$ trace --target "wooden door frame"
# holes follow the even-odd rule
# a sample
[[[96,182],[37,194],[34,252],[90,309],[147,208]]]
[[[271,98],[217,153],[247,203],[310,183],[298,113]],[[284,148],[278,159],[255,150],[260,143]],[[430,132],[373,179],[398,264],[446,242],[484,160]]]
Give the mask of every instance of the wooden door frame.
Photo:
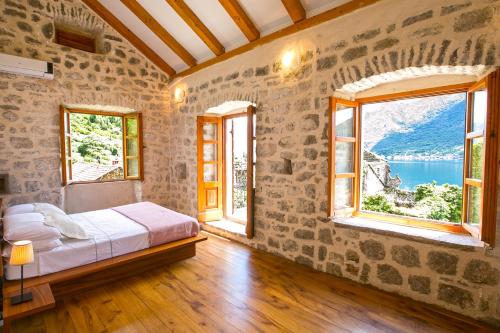
[[[222,139],[222,147],[223,152],[222,157],[222,174],[223,172],[222,181],[223,207],[223,215],[225,219],[233,221],[237,223],[243,224],[242,222],[246,223],[249,221],[243,221],[235,218],[228,215],[228,208],[226,204],[227,202],[227,175],[226,177],[227,172],[226,165],[227,167],[226,154],[226,129],[227,131],[226,125],[226,121],[232,119],[246,117],[248,113],[244,112],[239,112],[234,114],[226,115],[222,116],[222,125],[223,131],[222,129],[223,134]],[[247,205],[248,203],[248,196],[247,198]],[[230,186],[233,186],[232,182]],[[233,149],[234,152],[234,146]]]

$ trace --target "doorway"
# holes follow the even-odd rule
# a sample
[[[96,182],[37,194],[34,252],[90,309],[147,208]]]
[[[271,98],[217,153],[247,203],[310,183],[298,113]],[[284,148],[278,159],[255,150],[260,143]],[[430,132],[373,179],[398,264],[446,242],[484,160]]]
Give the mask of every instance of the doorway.
[[[256,145],[255,128],[256,117],[254,106],[248,106],[245,111],[217,117],[199,116],[198,121],[198,204],[199,210],[198,219],[202,222],[217,223],[217,225],[231,225],[231,229],[242,229],[249,239],[253,237],[253,207],[255,188],[254,176],[255,170],[255,149]]]
[[[223,117],[224,139],[224,145],[223,170],[224,174],[223,185],[224,207],[224,216],[228,219],[241,224],[246,224],[247,220],[248,204],[248,193],[247,186],[248,180],[248,167],[255,168],[255,156],[252,157],[253,163],[249,163],[248,156],[249,140],[253,140],[251,143],[254,147],[255,137],[248,135],[248,118],[246,112]]]

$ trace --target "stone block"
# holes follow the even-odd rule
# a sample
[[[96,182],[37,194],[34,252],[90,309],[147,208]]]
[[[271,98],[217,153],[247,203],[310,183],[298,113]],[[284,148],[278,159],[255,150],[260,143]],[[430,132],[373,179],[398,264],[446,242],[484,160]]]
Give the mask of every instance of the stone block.
[[[371,240],[361,241],[359,242],[359,246],[361,250],[361,251],[368,259],[375,260],[383,260],[385,257],[385,250],[384,245],[380,242],[375,240],[369,239]]]
[[[489,262],[483,261],[484,260],[473,259],[467,263],[464,272],[463,277],[467,280],[474,283],[480,284],[484,284],[494,286],[498,285],[500,280],[500,271],[492,266]]]
[[[299,239],[309,240],[313,240],[314,238],[314,231],[302,229],[301,229],[294,231],[294,238]]]
[[[342,277],[343,276],[342,271],[340,266],[336,264],[328,262],[326,265],[326,272],[330,274],[332,274],[338,277]]]
[[[408,278],[408,284],[412,290],[422,294],[430,294],[431,291],[430,286],[431,282],[429,277],[422,276],[410,275]]]
[[[461,288],[451,285],[440,283],[438,287],[438,299],[449,304],[458,306],[462,309],[472,308],[474,306],[474,302],[473,297],[471,292],[465,289]]]
[[[299,263],[300,264],[305,265],[312,268],[313,266],[313,261],[309,258],[305,257],[301,255],[296,257],[295,258],[295,262]]]
[[[427,264],[429,268],[438,273],[442,274],[451,275],[455,275],[457,272],[457,268],[458,258],[456,255],[452,255],[445,252],[439,251],[429,251],[427,259]]]
[[[432,10],[428,10],[428,11],[422,13],[414,16],[409,17],[404,20],[402,24],[402,27],[405,27],[424,20],[429,19],[433,17],[433,12]]]
[[[303,245],[302,248],[302,254],[306,255],[310,257],[314,257],[314,246],[308,245]]]
[[[396,262],[404,266],[409,267],[419,267],[420,265],[419,254],[418,250],[411,246],[407,245],[403,246],[392,246],[391,251],[392,259]]]
[[[453,26],[455,32],[467,32],[467,31],[484,27],[493,19],[493,15],[494,13],[493,8],[489,7],[484,8],[464,13],[457,17],[455,21]]]
[[[402,277],[398,270],[392,266],[387,264],[378,264],[377,267],[377,276],[381,282],[385,284],[398,285],[402,285]]]
[[[323,245],[320,245],[318,249],[318,257],[319,261],[324,261],[326,259],[327,253],[327,247]]]
[[[276,240],[270,237],[268,239],[268,246],[271,247],[276,248],[280,248],[280,244],[279,240]]]
[[[282,248],[284,252],[295,252],[298,250],[298,246],[297,242],[289,239],[283,243]]]
[[[343,54],[342,57],[343,62],[346,63],[357,59],[366,56],[368,52],[368,49],[366,45],[362,45],[364,46],[355,47],[347,49]]]
[[[319,231],[318,238],[321,243],[329,245],[333,245],[333,242],[332,233],[330,229],[320,229]]]
[[[352,261],[356,263],[359,263],[359,255],[358,253],[350,249],[346,251],[345,255],[345,259],[348,261]]]

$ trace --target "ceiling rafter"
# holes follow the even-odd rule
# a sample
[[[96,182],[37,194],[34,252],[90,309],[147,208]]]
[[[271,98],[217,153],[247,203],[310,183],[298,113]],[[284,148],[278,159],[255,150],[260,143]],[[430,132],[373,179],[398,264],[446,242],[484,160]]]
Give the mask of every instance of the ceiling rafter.
[[[165,0],[186,23],[202,40],[212,51],[215,55],[219,56],[225,52],[225,48],[189,7],[183,0]]]
[[[381,0],[354,0],[326,11],[319,14],[303,20],[299,22],[258,39],[225,53],[220,56],[210,59],[198,65],[178,73],[174,78],[186,76],[213,65],[249,51],[257,47],[271,42],[275,40],[298,32],[315,26],[328,21],[345,15],[357,10],[371,5],[380,1]]]
[[[306,12],[300,0],[281,0],[288,13],[290,17],[294,23],[298,23],[306,18]]]
[[[176,71],[167,63],[154,51],[150,48],[138,37],[133,33],[119,20],[97,0],[82,0],[83,2],[109,25],[125,38],[147,58],[162,70],[170,76],[175,75]]]
[[[223,7],[246,37],[250,42],[254,41],[260,38],[260,33],[250,18],[238,2],[238,0],[219,0],[219,2]]]
[[[157,21],[149,14],[147,10],[142,7],[136,0],[121,0],[122,3],[135,15],[154,33],[174,52],[190,67],[196,66],[197,62],[195,58]]]

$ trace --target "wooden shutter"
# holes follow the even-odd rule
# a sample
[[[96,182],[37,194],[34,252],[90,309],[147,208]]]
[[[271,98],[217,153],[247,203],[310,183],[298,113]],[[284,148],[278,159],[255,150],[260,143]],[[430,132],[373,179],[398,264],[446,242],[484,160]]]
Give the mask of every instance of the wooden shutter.
[[[142,134],[142,114],[138,113],[133,113],[127,114],[123,117],[124,122],[123,125],[123,140],[124,170],[124,178],[132,180],[137,179],[144,180],[143,171],[143,157]]]
[[[72,179],[71,151],[71,139],[70,118],[70,114],[69,110],[62,106],[60,106],[60,129],[61,163],[62,185],[63,186],[67,185]]]
[[[198,218],[200,222],[206,222],[220,219],[223,215],[222,194],[222,164],[223,146],[222,141],[223,137],[222,130],[222,118],[218,117],[207,117],[199,116],[197,120],[197,135],[198,141],[197,148],[198,178]]]
[[[467,104],[465,147],[463,201],[463,211],[462,218],[464,227],[474,236],[493,246],[495,239],[496,215],[496,201],[498,177],[498,137],[500,122],[500,87],[499,80],[500,70],[497,70],[479,82],[469,89]]]
[[[359,103],[357,102],[333,98],[331,100],[331,109],[329,123],[329,187],[328,216],[334,216],[335,210],[345,210],[353,212],[357,201],[356,181],[359,177],[359,167],[357,164],[359,145],[358,125],[359,119]]]
[[[255,185],[255,179],[254,181],[255,174],[256,156],[255,152],[256,140],[255,126],[256,116],[255,107],[250,105],[247,109],[247,213],[246,234],[248,239],[253,238],[254,234],[254,207]]]

